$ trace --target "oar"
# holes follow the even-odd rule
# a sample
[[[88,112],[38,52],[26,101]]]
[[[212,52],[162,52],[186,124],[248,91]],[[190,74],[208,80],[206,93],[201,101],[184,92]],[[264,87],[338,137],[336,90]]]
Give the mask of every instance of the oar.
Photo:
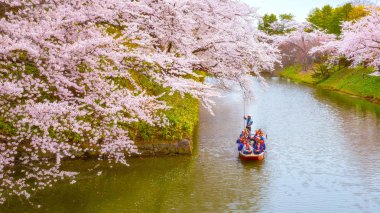
[[[243,117],[245,118],[246,112],[246,105],[245,96],[245,92],[243,92],[243,101],[244,109],[244,113]],[[243,119],[243,129],[245,129],[245,119]]]

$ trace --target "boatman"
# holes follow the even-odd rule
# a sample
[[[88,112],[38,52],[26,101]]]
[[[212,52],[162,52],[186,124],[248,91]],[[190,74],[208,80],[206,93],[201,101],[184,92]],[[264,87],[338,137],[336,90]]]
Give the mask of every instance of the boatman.
[[[247,120],[246,129],[250,130],[248,131],[251,132],[251,127],[253,123],[252,119],[250,114],[246,115],[248,116],[244,116],[244,120]]]

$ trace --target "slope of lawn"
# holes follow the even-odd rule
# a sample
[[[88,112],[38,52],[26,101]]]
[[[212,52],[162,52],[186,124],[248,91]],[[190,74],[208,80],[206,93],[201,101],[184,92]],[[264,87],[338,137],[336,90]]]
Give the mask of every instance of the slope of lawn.
[[[323,78],[318,75],[312,70],[306,71],[302,71],[302,67],[299,65],[295,65],[286,68],[279,72],[279,76],[290,79],[296,82],[300,82],[317,85],[324,88],[341,92],[361,97],[376,103],[380,103],[380,76],[374,76],[368,75],[373,72],[373,68],[365,68],[361,67],[351,68],[346,67],[339,69],[336,67],[331,68],[328,75]]]

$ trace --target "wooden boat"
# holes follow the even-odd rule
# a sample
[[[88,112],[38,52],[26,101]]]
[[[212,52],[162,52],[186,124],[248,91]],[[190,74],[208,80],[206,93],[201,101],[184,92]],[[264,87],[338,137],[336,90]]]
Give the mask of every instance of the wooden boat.
[[[249,161],[258,160],[263,160],[265,151],[261,152],[263,153],[257,154],[252,153],[250,154],[245,154],[241,151],[239,151],[239,156],[241,160]]]

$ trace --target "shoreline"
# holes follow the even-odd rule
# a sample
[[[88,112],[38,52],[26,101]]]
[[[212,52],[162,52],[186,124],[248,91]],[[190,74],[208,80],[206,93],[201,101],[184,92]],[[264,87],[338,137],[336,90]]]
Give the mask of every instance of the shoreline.
[[[193,140],[187,139],[183,139],[176,142],[158,142],[154,143],[140,142],[136,142],[135,144],[137,147],[140,154],[132,154],[131,157],[155,157],[168,156],[187,155],[191,155],[193,151]]]
[[[302,71],[299,66],[292,66],[283,69],[276,74],[278,76],[285,79],[288,79],[294,82],[301,83],[314,86],[319,88],[338,93],[347,95],[364,100],[376,104],[380,105],[380,83],[376,88],[376,84],[380,82],[380,77],[371,76],[367,75],[372,72],[368,69],[362,68],[353,68],[355,69],[348,68],[344,69],[334,72],[328,77],[324,79],[312,78],[313,72],[310,70],[306,71]],[[364,85],[371,89],[361,91],[360,89]]]

